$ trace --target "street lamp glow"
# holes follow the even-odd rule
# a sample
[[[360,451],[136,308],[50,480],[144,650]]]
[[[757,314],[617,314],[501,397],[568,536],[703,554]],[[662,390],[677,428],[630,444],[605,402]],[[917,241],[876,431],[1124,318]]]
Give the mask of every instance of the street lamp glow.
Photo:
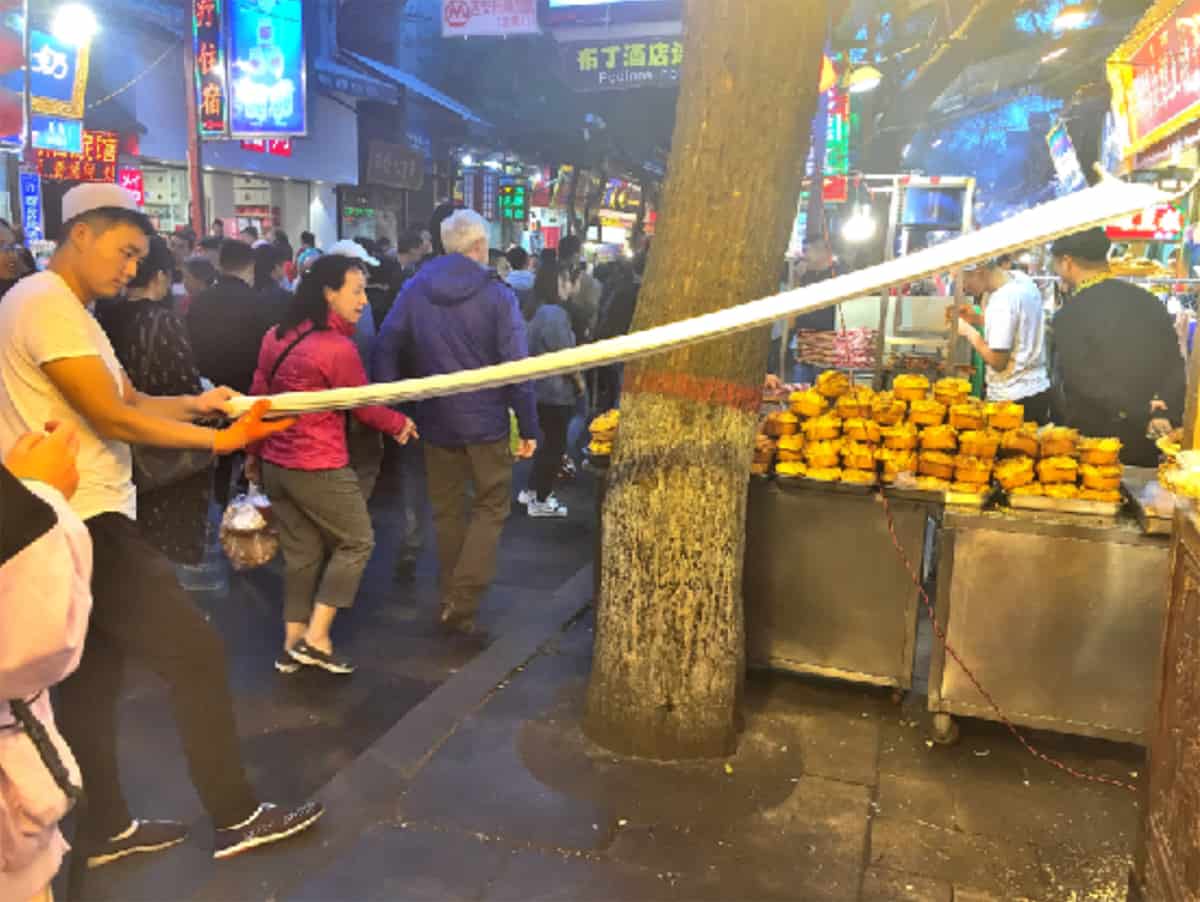
[[[469,168],[474,166],[474,162],[473,157],[469,154],[465,154],[461,159],[461,163],[463,167]]]
[[[58,8],[54,16],[51,30],[54,37],[61,42],[71,47],[81,47],[90,43],[99,29],[96,17],[88,6],[77,3],[68,3]]]
[[[1067,4],[1055,19],[1053,25],[1056,31],[1076,30],[1088,26],[1092,16],[1091,10],[1083,3]]]
[[[1045,54],[1041,59],[1041,63],[1050,63],[1060,58],[1066,54],[1069,48],[1065,47],[1059,47]]]
[[[855,211],[843,225],[842,234],[847,241],[853,243],[862,243],[870,240],[876,233],[876,222],[871,212],[870,207],[864,204],[857,207]]]

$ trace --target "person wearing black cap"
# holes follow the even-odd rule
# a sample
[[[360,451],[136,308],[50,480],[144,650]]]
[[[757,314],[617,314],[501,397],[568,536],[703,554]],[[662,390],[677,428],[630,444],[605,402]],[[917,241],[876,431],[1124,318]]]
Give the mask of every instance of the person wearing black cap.
[[[1158,298],[1141,288],[1111,276],[1107,260],[1110,243],[1103,229],[1096,228],[1057,239],[1051,249],[1055,271],[1071,294],[1053,322],[1055,354],[1053,372],[1055,420],[1093,437],[1118,437],[1124,445],[1122,460],[1129,465],[1156,467],[1159,456],[1151,436],[1169,430],[1171,422],[1182,423],[1186,390],[1185,367],[1171,318]]]

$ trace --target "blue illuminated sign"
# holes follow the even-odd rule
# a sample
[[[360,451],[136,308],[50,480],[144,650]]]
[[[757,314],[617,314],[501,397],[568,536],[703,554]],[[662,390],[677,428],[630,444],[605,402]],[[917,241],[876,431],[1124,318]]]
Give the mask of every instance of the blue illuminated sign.
[[[82,118],[88,75],[90,50],[87,45],[77,48],[61,43],[52,36],[35,28],[30,31],[30,82],[32,90],[32,107],[34,112],[52,116],[78,119]],[[18,68],[6,73],[0,83],[5,88],[19,94],[24,93],[24,78],[22,69]]]
[[[21,217],[22,227],[27,241],[39,241],[44,239],[44,226],[42,210],[41,178],[36,172],[23,172],[19,175],[21,199]]]
[[[231,0],[228,5],[230,132],[233,137],[272,137],[306,134],[306,69],[301,0]]]
[[[32,120],[32,139],[34,148],[78,154],[82,153],[82,122],[78,120],[69,120],[35,115]]]

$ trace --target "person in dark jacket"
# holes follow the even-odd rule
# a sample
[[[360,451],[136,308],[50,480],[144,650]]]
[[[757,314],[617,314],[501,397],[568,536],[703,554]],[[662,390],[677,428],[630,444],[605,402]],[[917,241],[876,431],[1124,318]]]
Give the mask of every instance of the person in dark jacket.
[[[137,391],[150,396],[171,397],[201,394],[202,389],[191,346],[182,320],[172,311],[169,299],[174,262],[172,251],[160,236],[151,237],[149,253],[139,263],[138,271],[127,287],[126,299],[107,307],[99,320],[110,340],[118,358]],[[179,482],[148,491],[138,488],[137,501],[138,518],[147,539],[176,564],[196,565],[203,559],[212,475],[211,469],[206,469]]]
[[[440,568],[441,624],[450,629],[471,633],[480,599],[492,579],[501,530],[511,508],[512,459],[509,409],[515,411],[520,434],[519,457],[530,458],[535,451],[538,426],[533,385],[520,384],[422,401],[417,406],[417,421],[422,424],[429,494],[434,515]],[[430,261],[408,282],[386,319],[375,348],[374,375],[378,382],[445,374],[523,359],[529,355],[525,325],[512,292],[488,267],[487,221],[472,211],[462,210],[445,219],[440,236],[448,254]],[[469,520],[462,517],[468,484],[474,484],[474,493]]]
[[[1054,269],[1072,295],[1053,320],[1054,347],[1053,396],[1056,423],[1079,429],[1087,437],[1118,437],[1123,444],[1122,460],[1127,464],[1152,468],[1158,464],[1158,453],[1151,435],[1165,432],[1183,420],[1186,391],[1185,368],[1173,322],[1164,305],[1155,296],[1141,288],[1111,276],[1107,259],[1110,243],[1103,229],[1095,228],[1058,239],[1051,247]]]
[[[572,376],[555,376],[537,380],[535,387],[539,423],[543,434],[536,452],[529,487],[518,496],[519,502],[525,505],[530,518],[566,518],[569,510],[551,494],[567,447],[568,429],[575,412],[576,402],[585,390],[582,376],[577,373]],[[534,292],[538,306],[528,326],[530,355],[535,356],[575,347],[576,342],[570,316],[565,306],[566,294],[556,264],[542,267],[536,277]]]
[[[283,286],[286,279],[285,267],[290,261],[290,253],[276,244],[264,244],[253,250],[255,261],[255,279],[254,286],[261,296],[264,317],[270,325],[275,325],[284,320],[292,310],[295,294]]]
[[[228,239],[222,245],[220,257],[220,276],[215,285],[195,298],[189,308],[187,320],[192,345],[201,375],[218,385],[226,385],[243,394],[249,392],[262,339],[268,329],[279,321],[254,286],[255,253],[246,243]]]

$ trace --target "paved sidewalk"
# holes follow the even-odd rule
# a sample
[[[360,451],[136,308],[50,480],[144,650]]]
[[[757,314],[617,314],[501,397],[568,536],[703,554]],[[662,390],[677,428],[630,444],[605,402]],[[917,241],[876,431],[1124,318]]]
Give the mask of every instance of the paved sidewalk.
[[[483,706],[463,720],[421,769],[409,778],[388,812],[326,866],[272,889],[281,898],[300,900],[766,900],[1123,900],[1138,816],[1133,793],[1081,783],[1033,761],[1001,727],[968,721],[956,748],[928,747],[923,712],[893,704],[889,694],[831,683],[758,674],[749,683],[746,729],[736,755],[727,761],[661,764],[617,758],[590,744],[578,727],[592,638],[588,621],[577,623],[493,691]],[[1142,765],[1140,749],[1036,733],[1038,745],[1078,767],[1126,779]]]
[[[335,624],[335,641],[360,667],[348,680],[305,669],[293,677],[275,674],[272,663],[281,643],[282,565],[229,577],[227,590],[196,594],[225,639],[244,755],[252,780],[264,798],[285,801],[309,798],[354,762],[401,719],[489,647],[484,641],[448,638],[435,628],[436,562],[431,538],[414,584],[397,585],[392,578],[400,524],[394,485],[384,478],[372,504],[378,544],[355,607]],[[211,829],[187,776],[180,742],[161,683],[149,673],[130,668],[121,710],[121,752],[125,787],[137,816],[179,818],[193,825],[193,836],[184,848],[128,861],[88,874],[82,890],[85,900],[183,899],[212,879]],[[566,620],[551,609],[557,591],[590,562],[592,554],[592,485],[586,477],[559,492],[574,509],[568,521],[531,521],[516,507],[503,535],[497,578],[485,600],[481,619],[496,644],[536,623],[543,638]],[[518,486],[528,465],[518,467]]]

